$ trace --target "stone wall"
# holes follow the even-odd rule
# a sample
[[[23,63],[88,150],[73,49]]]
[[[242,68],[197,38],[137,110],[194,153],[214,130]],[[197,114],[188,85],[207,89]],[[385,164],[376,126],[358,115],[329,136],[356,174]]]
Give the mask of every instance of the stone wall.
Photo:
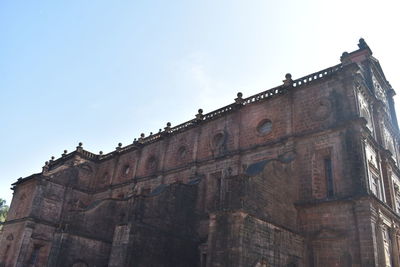
[[[195,119],[174,127],[168,124],[163,131],[147,137],[143,135],[132,144],[125,147],[119,146],[111,153],[97,155],[84,150],[81,143],[75,151],[46,163],[43,172],[17,181],[8,219],[0,240],[0,266],[103,266],[334,266],[382,266],[392,257],[392,266],[398,266],[398,228],[400,223],[396,208],[392,176],[400,176],[397,164],[400,140],[395,136],[398,131],[392,124],[394,115],[386,113],[384,99],[373,92],[378,80],[387,87],[376,62],[372,60],[369,48],[360,46],[360,50],[343,56],[341,64],[296,80],[287,75],[284,84],[245,99],[239,93],[234,103],[205,115],[200,109]],[[370,167],[382,179],[384,197],[372,194]],[[368,160],[365,150],[366,144],[376,157]],[[394,148],[387,150],[391,135]],[[378,77],[375,82],[369,80],[374,74]]]

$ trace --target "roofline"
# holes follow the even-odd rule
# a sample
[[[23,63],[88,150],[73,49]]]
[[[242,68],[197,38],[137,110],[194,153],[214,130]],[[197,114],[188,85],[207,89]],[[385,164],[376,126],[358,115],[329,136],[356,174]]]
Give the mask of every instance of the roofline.
[[[18,180],[10,185],[15,186],[22,183],[32,179],[36,177],[41,175],[43,173],[37,173],[33,174],[24,178],[21,177],[17,179]]]
[[[60,158],[54,160],[54,156],[42,169],[47,170],[77,155],[85,159],[97,162],[106,160],[111,158],[118,154],[126,153],[163,139],[170,136],[187,130],[196,127],[204,122],[213,120],[225,115],[233,112],[248,105],[267,100],[276,96],[282,95],[297,88],[314,83],[330,76],[350,66],[356,65],[357,63],[341,62],[341,63],[294,80],[293,81],[290,74],[286,74],[283,84],[246,98],[242,98],[242,93],[238,93],[234,103],[228,105],[203,115],[203,110],[199,109],[194,119],[185,122],[173,127],[168,122],[166,127],[158,132],[147,137],[142,133],[140,138],[135,139],[133,143],[124,147],[120,142],[115,150],[103,155],[102,153],[96,154],[82,148],[82,143],[80,143],[76,150],[70,153],[64,152]],[[355,55],[363,51],[372,54],[372,52],[363,39],[360,38],[359,49],[349,53],[343,54],[341,60],[344,55],[347,59],[350,55]],[[11,185],[16,185],[33,178],[44,172],[32,175],[25,178],[19,178],[19,180]]]
[[[131,144],[124,147],[120,144],[115,150],[103,155],[104,154],[95,154],[85,150],[79,145],[76,150],[68,154],[64,154],[58,159],[49,161],[46,166],[50,168],[60,163],[65,160],[72,158],[74,155],[78,155],[86,159],[94,161],[101,161],[109,159],[118,154],[122,154],[139,148],[175,134],[182,132],[195,127],[205,122],[213,120],[242,108],[248,105],[267,100],[280,95],[283,95],[292,90],[316,82],[342,70],[344,66],[342,63],[319,71],[292,81],[290,73],[286,75],[286,79],[282,85],[269,89],[246,98],[242,98],[242,93],[238,93],[234,103],[228,105],[205,114],[200,108],[194,119],[185,122],[173,127],[168,123],[164,130],[146,137],[142,133],[141,137],[136,140]]]

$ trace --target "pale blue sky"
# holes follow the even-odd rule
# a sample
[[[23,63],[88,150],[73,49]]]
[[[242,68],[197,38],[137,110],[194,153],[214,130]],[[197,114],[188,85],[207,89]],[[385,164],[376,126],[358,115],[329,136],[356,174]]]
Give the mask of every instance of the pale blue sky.
[[[356,50],[359,37],[364,37],[378,59],[394,89],[400,88],[399,16],[400,4],[399,0],[363,1],[299,1],[239,0],[189,1],[106,1],[102,0],[48,1],[35,1],[1,0],[0,5],[0,137],[2,151],[0,155],[0,197],[11,201],[10,184],[18,178],[37,172],[52,155],[59,157],[64,149],[73,150],[79,141],[84,142],[84,148],[96,153],[100,150],[110,152],[120,141],[126,146],[142,133],[157,132],[169,120],[174,125],[193,118],[199,107],[207,112],[232,102],[238,91],[242,91],[245,97],[280,84],[288,71],[296,78],[339,63],[341,52]]]

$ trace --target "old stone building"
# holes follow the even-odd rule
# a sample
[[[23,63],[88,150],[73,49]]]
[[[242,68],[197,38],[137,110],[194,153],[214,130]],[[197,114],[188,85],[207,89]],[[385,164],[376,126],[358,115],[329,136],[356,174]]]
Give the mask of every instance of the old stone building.
[[[186,267],[225,266],[251,267],[272,266],[339,266],[343,267],[360,266],[399,267],[400,183],[400,138],[393,100],[394,92],[367,44],[361,38],[358,51],[342,54],[340,64],[295,80],[288,73],[281,85],[245,99],[239,92],[233,104],[206,114],[199,110],[192,120],[173,127],[169,124],[159,133],[141,137],[128,146],[119,145],[114,152],[106,154],[94,154],[83,149],[82,143],[72,152],[47,162],[42,172],[16,181],[13,185],[14,195],[8,218],[0,237],[0,266],[91,266]]]

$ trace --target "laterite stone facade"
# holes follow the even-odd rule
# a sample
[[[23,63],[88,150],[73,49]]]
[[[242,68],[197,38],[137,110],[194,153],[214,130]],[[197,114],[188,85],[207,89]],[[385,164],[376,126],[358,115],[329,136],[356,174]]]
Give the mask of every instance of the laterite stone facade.
[[[399,250],[400,230],[400,137],[393,101],[394,91],[365,41],[360,38],[359,49],[350,53],[343,53],[340,64],[296,80],[287,74],[282,85],[247,98],[239,93],[233,104],[206,114],[201,110],[189,121],[174,127],[169,124],[159,133],[141,137],[128,146],[119,145],[114,152],[106,154],[94,154],[83,149],[82,143],[72,152],[47,162],[42,172],[20,179],[13,184],[14,194],[8,217],[0,236],[0,266],[101,267],[105,266],[160,267],[264,267],[269,266],[296,267],[390,267],[400,267]]]

